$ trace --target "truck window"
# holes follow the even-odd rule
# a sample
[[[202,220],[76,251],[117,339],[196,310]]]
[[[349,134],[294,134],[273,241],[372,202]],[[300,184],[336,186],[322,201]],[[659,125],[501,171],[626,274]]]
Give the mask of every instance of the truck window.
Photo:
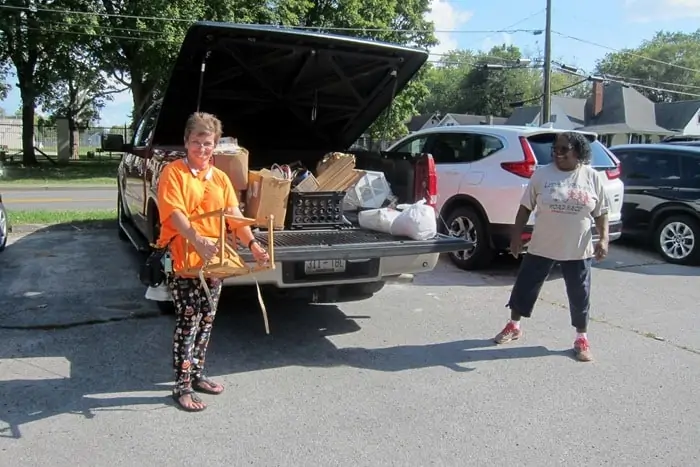
[[[140,147],[147,146],[150,142],[156,122],[156,120],[160,106],[156,105],[146,111],[140,122],[134,135],[133,144],[134,147]]]

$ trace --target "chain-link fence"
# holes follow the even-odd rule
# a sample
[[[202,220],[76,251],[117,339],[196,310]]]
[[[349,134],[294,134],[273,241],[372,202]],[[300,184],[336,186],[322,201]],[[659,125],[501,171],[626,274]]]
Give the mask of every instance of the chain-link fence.
[[[126,126],[114,126],[112,127],[92,127],[84,130],[80,130],[77,143],[80,157],[108,157],[100,153],[101,141],[105,134],[121,134],[126,142],[131,140],[132,130]],[[22,124],[20,119],[0,119],[0,149],[9,155],[21,153],[23,148],[22,139]],[[34,146],[48,155],[56,155],[58,142],[57,131],[56,127],[51,127],[36,125],[34,129]]]

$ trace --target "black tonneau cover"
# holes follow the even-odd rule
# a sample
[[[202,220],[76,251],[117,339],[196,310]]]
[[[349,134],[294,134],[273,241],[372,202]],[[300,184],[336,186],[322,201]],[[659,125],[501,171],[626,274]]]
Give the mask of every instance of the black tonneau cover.
[[[236,137],[252,154],[274,150],[338,151],[349,148],[390,104],[394,96],[404,88],[429,57],[426,51],[374,41],[344,36],[287,29],[279,27],[207,22],[200,22],[190,26],[173,69],[153,138],[154,145],[180,144],[186,119],[197,108],[202,62],[206,58],[206,68],[202,84],[200,110],[215,113],[224,122],[224,134]]]

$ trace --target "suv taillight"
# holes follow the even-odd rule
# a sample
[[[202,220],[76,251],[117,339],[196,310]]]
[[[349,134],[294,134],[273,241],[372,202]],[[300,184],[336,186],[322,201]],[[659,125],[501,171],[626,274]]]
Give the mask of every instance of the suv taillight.
[[[434,160],[431,154],[422,154],[417,162],[415,166],[414,187],[414,199],[418,201],[425,198],[427,204],[435,208],[437,203],[437,175]]]
[[[505,162],[501,163],[501,167],[505,170],[515,175],[525,178],[529,178],[534,174],[536,167],[536,159],[532,148],[526,138],[521,136],[519,139],[523,153],[524,159],[523,161],[511,162]]]
[[[617,179],[621,177],[621,162],[615,155],[608,151],[609,156],[614,160],[615,166],[614,168],[607,169],[605,172],[608,179],[611,180]]]

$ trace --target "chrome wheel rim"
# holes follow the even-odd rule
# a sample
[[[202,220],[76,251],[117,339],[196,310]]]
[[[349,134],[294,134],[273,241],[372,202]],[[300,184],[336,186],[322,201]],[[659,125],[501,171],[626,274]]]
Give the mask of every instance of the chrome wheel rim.
[[[467,250],[463,250],[449,253],[458,260],[468,260],[473,254],[477,246],[477,236],[476,229],[473,222],[467,217],[459,216],[454,219],[451,223],[448,230],[448,234],[453,237],[461,238],[473,242],[473,247]]]
[[[693,231],[688,225],[682,222],[676,221],[668,224],[661,230],[660,237],[660,245],[663,252],[667,257],[677,260],[682,260],[689,256],[694,251],[696,240]]]

